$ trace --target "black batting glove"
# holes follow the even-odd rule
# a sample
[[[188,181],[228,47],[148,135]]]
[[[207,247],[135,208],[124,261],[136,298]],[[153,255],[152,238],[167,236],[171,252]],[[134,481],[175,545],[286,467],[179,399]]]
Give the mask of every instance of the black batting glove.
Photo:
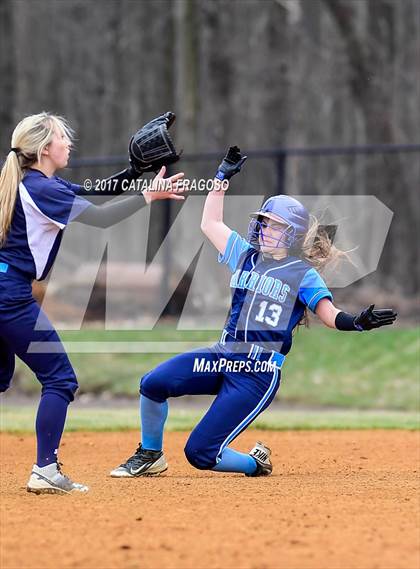
[[[357,330],[364,331],[384,326],[393,324],[397,317],[397,313],[392,309],[374,309],[375,304],[372,304],[359,315],[354,318],[354,326]]]
[[[218,168],[215,178],[222,180],[228,180],[234,175],[240,171],[242,166],[246,160],[248,156],[242,156],[240,149],[236,146],[231,146],[226,155],[221,163]]]

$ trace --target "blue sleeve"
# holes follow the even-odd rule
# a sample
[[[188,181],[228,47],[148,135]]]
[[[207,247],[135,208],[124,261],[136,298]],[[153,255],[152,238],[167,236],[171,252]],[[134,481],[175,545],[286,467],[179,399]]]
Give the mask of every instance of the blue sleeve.
[[[60,183],[67,187],[68,189],[72,190],[75,194],[79,194],[80,191],[84,190],[83,186],[76,184],[74,184],[67,180],[65,180],[56,176],[55,175],[55,179]]]
[[[41,191],[36,192],[36,195],[30,194],[38,209],[56,225],[62,229],[85,210],[93,204],[81,197],[76,195],[75,190],[79,187],[69,182],[66,182],[56,177],[48,178],[48,182],[43,180]]]
[[[301,282],[299,290],[299,299],[304,304],[313,312],[315,312],[318,302],[323,298],[333,299],[332,293],[330,291],[327,287],[325,282],[316,270],[313,268],[306,272]]]
[[[227,243],[226,248],[223,254],[219,253],[218,260],[219,263],[227,264],[229,267],[232,273],[235,272],[240,257],[243,252],[251,248],[251,245],[234,230],[230,235]]]

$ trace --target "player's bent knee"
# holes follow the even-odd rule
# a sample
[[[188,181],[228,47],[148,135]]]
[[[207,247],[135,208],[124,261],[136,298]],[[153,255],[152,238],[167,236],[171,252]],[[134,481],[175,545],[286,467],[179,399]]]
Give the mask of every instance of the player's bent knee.
[[[201,470],[211,470],[215,466],[216,462],[216,454],[213,450],[206,446],[198,444],[190,438],[187,442],[184,451],[186,457],[189,463],[194,467]]]
[[[140,382],[140,393],[146,397],[154,401],[160,402],[164,402],[169,396],[167,384],[167,379],[162,377],[162,375],[158,373],[154,370],[143,376]]]
[[[78,387],[76,375],[66,353],[60,350],[59,352],[51,354],[51,357],[41,359],[37,362],[38,368],[36,375],[38,380],[42,385],[42,395],[49,393],[57,394],[69,402],[74,401],[74,395]]]
[[[49,394],[53,393],[61,397],[67,401],[71,403],[74,399],[74,395],[77,390],[79,386],[76,378],[74,377],[67,379],[63,379],[46,383],[43,384],[42,391],[42,395]]]

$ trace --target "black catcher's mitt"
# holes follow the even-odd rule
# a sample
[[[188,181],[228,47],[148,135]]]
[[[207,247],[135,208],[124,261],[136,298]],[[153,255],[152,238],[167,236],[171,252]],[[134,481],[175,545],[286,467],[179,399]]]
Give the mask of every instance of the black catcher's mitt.
[[[166,113],[152,120],[135,133],[131,139],[129,145],[129,158],[131,166],[138,174],[144,172],[157,171],[164,165],[172,164],[178,160],[180,156],[176,151],[168,130],[175,120],[175,114],[171,112]]]

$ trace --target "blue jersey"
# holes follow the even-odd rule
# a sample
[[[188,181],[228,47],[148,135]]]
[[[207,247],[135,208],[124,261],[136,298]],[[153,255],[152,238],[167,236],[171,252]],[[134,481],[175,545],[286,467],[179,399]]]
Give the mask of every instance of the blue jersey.
[[[273,350],[286,356],[292,346],[292,332],[302,318],[306,307],[315,312],[317,304],[322,298],[332,299],[332,295],[318,272],[307,262],[297,257],[289,256],[279,261],[261,254],[236,232],[231,232],[224,255],[219,255],[219,262],[227,264],[233,274],[230,281],[233,296],[232,303],[225,327],[225,330],[239,342],[246,342],[258,344],[267,350]]]
[[[88,201],[77,195],[81,187],[54,176],[49,178],[38,170],[29,169],[19,186],[10,229],[8,233],[6,242],[0,250],[0,263],[4,266],[10,265],[27,275],[31,279],[41,280],[46,277],[56,257],[65,226],[91,205]]]

